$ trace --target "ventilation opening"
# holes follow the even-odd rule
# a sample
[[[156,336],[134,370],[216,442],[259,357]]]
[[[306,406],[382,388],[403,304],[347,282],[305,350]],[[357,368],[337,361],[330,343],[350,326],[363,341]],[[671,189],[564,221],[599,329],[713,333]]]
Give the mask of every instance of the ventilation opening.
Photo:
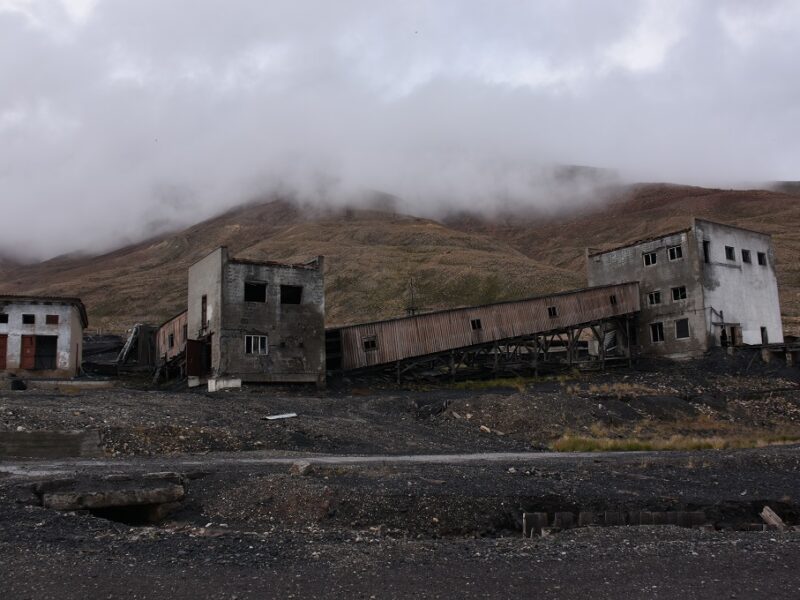
[[[179,503],[174,503],[122,506],[92,509],[89,511],[93,516],[111,521],[125,524],[131,526],[141,526],[157,524],[164,520],[166,517],[176,509]]]

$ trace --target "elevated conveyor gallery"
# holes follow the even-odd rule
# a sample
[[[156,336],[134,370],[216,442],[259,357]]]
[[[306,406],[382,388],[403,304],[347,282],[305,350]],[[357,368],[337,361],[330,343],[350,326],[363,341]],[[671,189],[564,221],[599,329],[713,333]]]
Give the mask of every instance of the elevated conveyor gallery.
[[[398,377],[422,363],[434,369],[444,366],[453,374],[460,367],[480,364],[494,368],[513,363],[535,367],[559,354],[558,360],[571,364],[578,359],[577,350],[581,341],[588,360],[603,361],[616,357],[628,360],[630,356],[630,320],[640,309],[639,284],[635,282],[589,288],[521,300],[448,310],[329,329],[325,332],[328,371],[347,371],[392,366],[396,368]]]

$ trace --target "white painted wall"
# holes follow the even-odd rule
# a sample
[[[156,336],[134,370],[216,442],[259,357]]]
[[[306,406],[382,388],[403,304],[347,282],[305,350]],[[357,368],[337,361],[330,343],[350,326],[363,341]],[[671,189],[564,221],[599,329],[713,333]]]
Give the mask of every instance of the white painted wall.
[[[775,259],[770,236],[697,219],[694,225],[699,257],[703,260],[702,240],[709,240],[710,263],[702,263],[703,271],[702,279],[706,307],[724,312],[725,323],[741,323],[743,342],[747,344],[762,344],[760,327],[766,326],[770,343],[783,343],[783,333],[775,265]],[[725,253],[725,245],[735,248],[735,261],[727,260]],[[764,252],[767,257],[767,266],[758,265],[757,252]],[[712,330],[711,321],[718,322],[719,317],[707,309],[708,327]],[[742,259],[742,249],[750,250],[752,263],[744,263]]]
[[[82,347],[83,325],[78,308],[70,304],[48,304],[28,302],[14,302],[0,306],[0,312],[8,314],[8,323],[0,323],[0,335],[8,334],[7,351],[7,370],[20,370],[22,335],[47,336],[58,336],[56,365],[58,370],[64,371],[71,375],[76,373],[82,361]],[[36,323],[28,326],[22,323],[22,314],[34,314]],[[46,325],[46,315],[59,315],[59,325]]]

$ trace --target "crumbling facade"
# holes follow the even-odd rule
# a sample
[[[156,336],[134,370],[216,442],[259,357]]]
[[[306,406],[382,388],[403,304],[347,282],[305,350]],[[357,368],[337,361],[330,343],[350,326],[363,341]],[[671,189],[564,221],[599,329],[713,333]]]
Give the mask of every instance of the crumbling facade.
[[[636,281],[640,283],[642,311],[638,314],[635,342],[641,353],[681,359],[699,356],[711,347],[725,345],[783,343],[783,335],[773,249],[770,235],[700,219],[694,219],[690,228],[605,251],[586,250],[589,286]]]
[[[325,352],[323,256],[305,264],[293,265],[230,258],[227,248],[220,247],[190,267],[188,280],[187,345],[187,369],[190,376],[239,379],[244,382],[313,382],[323,386],[325,378]]]
[[[85,307],[79,299],[55,297],[0,296],[0,372],[8,372],[36,377],[73,377],[79,374],[82,361],[83,331],[89,325]]]

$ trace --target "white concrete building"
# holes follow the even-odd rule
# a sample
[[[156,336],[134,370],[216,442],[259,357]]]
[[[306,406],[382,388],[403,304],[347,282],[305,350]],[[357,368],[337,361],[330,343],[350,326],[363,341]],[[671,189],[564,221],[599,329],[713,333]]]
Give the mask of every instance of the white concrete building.
[[[11,372],[37,377],[73,377],[79,373],[82,361],[83,331],[88,325],[86,309],[80,300],[74,298],[9,296],[0,296],[0,372]]]
[[[587,250],[587,267],[589,286],[639,281],[642,299],[633,345],[640,353],[678,358],[699,356],[711,347],[725,345],[783,343],[783,334],[773,248],[770,235],[737,227],[695,218],[689,228],[604,251]]]

